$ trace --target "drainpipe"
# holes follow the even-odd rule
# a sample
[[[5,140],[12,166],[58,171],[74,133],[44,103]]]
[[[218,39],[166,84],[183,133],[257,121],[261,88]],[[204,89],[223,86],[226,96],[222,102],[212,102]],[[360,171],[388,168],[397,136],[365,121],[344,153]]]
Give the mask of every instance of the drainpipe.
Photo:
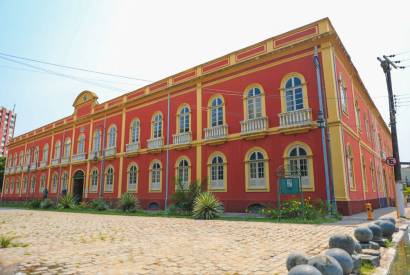
[[[170,93],[168,90],[167,105],[167,126],[166,145],[166,169],[165,178],[166,176],[165,183],[165,205],[164,207],[166,211],[168,207],[167,205],[168,203],[168,199],[169,179],[169,153],[170,133]]]
[[[317,87],[318,96],[319,102],[318,120],[319,127],[321,130],[321,136],[323,153],[324,167],[325,176],[326,192],[326,205],[328,213],[331,214],[333,206],[331,198],[330,182],[329,167],[328,153],[326,137],[326,119],[324,115],[323,93],[321,77],[321,71],[319,59],[317,46],[315,46],[314,51],[314,61],[316,73]]]

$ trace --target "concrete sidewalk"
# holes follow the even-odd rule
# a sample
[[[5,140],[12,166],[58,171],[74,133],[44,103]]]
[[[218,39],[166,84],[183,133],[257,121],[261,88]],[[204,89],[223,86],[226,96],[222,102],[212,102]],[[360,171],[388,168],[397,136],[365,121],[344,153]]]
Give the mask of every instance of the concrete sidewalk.
[[[368,222],[372,222],[367,220],[367,212],[363,212],[349,216],[343,216],[342,220],[336,223],[336,224],[345,225],[355,225],[362,224]],[[382,217],[392,217],[396,219],[397,219],[397,215],[396,208],[394,207],[386,207],[388,208],[384,208],[376,209],[374,211],[374,218],[375,220]],[[406,218],[410,220],[410,207],[408,207],[404,210],[406,210]]]

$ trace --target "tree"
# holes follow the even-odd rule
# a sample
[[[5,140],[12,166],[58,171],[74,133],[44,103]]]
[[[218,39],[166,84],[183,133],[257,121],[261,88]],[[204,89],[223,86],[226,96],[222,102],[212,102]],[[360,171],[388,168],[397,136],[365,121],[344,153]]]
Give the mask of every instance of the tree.
[[[5,157],[0,157],[0,191],[2,190],[3,184],[3,180],[5,167],[6,159]]]

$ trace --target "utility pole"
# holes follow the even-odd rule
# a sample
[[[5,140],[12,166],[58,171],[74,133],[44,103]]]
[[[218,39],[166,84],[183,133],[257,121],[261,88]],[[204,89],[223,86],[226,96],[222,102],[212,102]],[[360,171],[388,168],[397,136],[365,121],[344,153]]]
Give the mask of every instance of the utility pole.
[[[393,156],[396,162],[394,166],[396,198],[396,204],[398,218],[399,216],[405,217],[404,200],[402,189],[401,178],[401,168],[399,155],[398,144],[397,132],[396,125],[396,112],[394,103],[394,99],[392,87],[391,74],[391,67],[397,69],[398,67],[385,55],[383,55],[383,59],[377,58],[380,62],[380,64],[385,74],[388,92],[389,103],[390,123],[391,132],[392,140]]]

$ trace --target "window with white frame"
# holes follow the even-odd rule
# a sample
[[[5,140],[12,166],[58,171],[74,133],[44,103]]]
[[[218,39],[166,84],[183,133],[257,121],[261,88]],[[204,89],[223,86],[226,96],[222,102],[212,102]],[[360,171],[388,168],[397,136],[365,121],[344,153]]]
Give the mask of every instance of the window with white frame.
[[[302,83],[299,77],[292,77],[286,81],[285,88],[286,110],[288,112],[299,110],[304,108]]]
[[[177,169],[177,179],[179,183],[179,187],[178,185],[177,188],[182,187],[185,191],[188,187],[189,183],[189,164],[187,160],[185,159],[183,159],[179,161]]]
[[[27,192],[28,184],[28,178],[26,175],[23,179],[23,188],[22,192],[25,193]]]
[[[99,152],[100,150],[101,135],[100,130],[96,130],[94,133],[93,140],[93,152]]]
[[[211,102],[210,110],[211,118],[210,116],[211,127],[215,127],[218,126],[223,125],[223,111],[224,113],[223,106],[223,100],[220,98],[222,97],[215,97]]]
[[[20,153],[20,165],[21,167],[24,163],[24,153],[22,150]]]
[[[10,194],[13,194],[14,192],[14,178],[11,179],[10,188]]]
[[[85,151],[85,135],[83,134],[81,134],[78,139],[77,154],[83,154]]]
[[[247,119],[254,119],[262,117],[262,94],[260,89],[256,87],[252,87],[247,93],[246,104],[247,102]]]
[[[26,152],[26,165],[29,165],[31,161],[31,151],[29,148]]]
[[[135,119],[134,119],[131,124],[131,137],[130,135],[131,144],[135,144],[139,142],[139,138],[140,124],[139,120]]]
[[[18,155],[16,152],[14,155],[14,166],[16,167],[18,164]]]
[[[94,169],[91,174],[91,185],[90,189],[92,189],[89,191],[95,192],[97,191],[98,185],[98,170],[96,169]]]
[[[151,167],[151,175],[150,190],[155,191],[159,191],[161,186],[161,166],[159,162],[154,162]]]
[[[64,172],[62,177],[61,180],[61,191],[66,190],[67,192],[68,184],[68,173],[66,172]]]
[[[56,193],[57,192],[58,180],[58,176],[56,172],[53,176],[52,181],[52,186],[51,191],[52,193]]]
[[[20,180],[18,177],[16,180],[16,193],[19,194],[20,192]]]
[[[308,187],[310,186],[309,173],[309,162],[306,151],[303,147],[299,146],[294,146],[296,147],[291,148],[288,153],[288,164],[289,172],[291,176],[299,177],[299,175],[301,179],[301,183],[303,187]]]
[[[157,114],[153,117],[152,124],[153,138],[158,138],[162,137],[162,116],[161,114]]]
[[[61,148],[61,144],[59,140],[58,140],[55,145],[54,155],[54,159],[60,159]]]
[[[35,176],[32,176],[31,181],[31,186],[30,190],[31,189],[30,191],[32,194],[35,193],[36,180]]]
[[[346,113],[348,112],[347,105],[347,90],[342,80],[339,80],[339,84],[340,94],[341,105],[342,111]]]
[[[33,163],[36,163],[37,164],[39,160],[39,147],[37,146],[34,151],[34,154]]]
[[[71,141],[70,137],[69,139],[68,137],[65,141],[64,152],[64,157],[66,158],[70,157]]]
[[[128,172],[128,191],[136,191],[137,189],[137,175],[138,169],[136,165],[131,165]]]
[[[210,173],[211,173],[210,178],[210,185],[211,189],[215,190],[220,189],[224,189],[225,182],[224,175],[224,169],[225,169],[224,165],[224,161],[222,157],[218,155],[212,158],[211,162]]]
[[[179,133],[186,133],[190,131],[190,111],[188,107],[187,106],[183,106],[178,115],[179,117]]]
[[[40,179],[40,187],[39,192],[43,192],[45,188],[46,180],[46,176],[44,175],[42,175]]]
[[[112,148],[116,147],[116,129],[115,125],[113,125],[109,128],[108,135],[108,143],[107,148]]]
[[[107,192],[111,192],[113,191],[114,175],[114,169],[111,167],[110,166],[107,170],[106,174],[105,191]]]
[[[45,144],[43,148],[43,153],[42,158],[43,162],[47,162],[48,161],[48,157],[49,145],[47,144]]]
[[[347,170],[348,178],[348,184],[351,189],[352,189],[355,187],[354,176],[353,157],[352,150],[351,152],[351,147],[348,145],[346,149]]]
[[[250,154],[249,159],[249,188],[265,188],[266,186],[265,159],[263,153],[259,151],[255,151]]]

